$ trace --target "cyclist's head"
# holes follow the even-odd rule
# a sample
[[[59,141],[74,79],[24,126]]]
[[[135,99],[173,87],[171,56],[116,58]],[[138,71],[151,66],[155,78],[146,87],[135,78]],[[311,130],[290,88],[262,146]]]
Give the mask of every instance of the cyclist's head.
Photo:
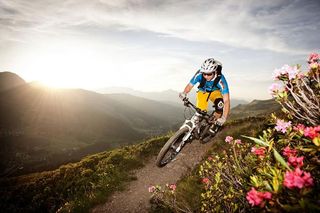
[[[221,72],[222,70],[222,66],[221,62],[218,61],[212,58],[207,58],[209,59],[206,59],[203,63],[201,67],[200,72],[204,74],[215,74],[215,72]]]

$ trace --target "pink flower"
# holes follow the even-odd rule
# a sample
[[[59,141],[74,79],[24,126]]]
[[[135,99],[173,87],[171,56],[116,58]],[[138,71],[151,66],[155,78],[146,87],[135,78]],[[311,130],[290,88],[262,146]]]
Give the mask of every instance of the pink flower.
[[[275,128],[277,131],[282,131],[280,132],[285,133],[287,130],[291,125],[291,121],[287,122],[286,122],[282,120],[278,119],[277,122],[277,124]]]
[[[294,167],[299,167],[299,168],[303,166],[303,161],[304,157],[303,156],[301,157],[296,157],[293,156],[289,157],[288,161],[289,165],[292,165]]]
[[[287,70],[288,72],[288,76],[290,80],[293,79],[298,75],[299,71],[297,66],[293,66],[295,67],[289,67],[291,68]]]
[[[301,169],[297,167],[294,171],[288,171],[285,173],[283,185],[290,189],[296,188],[300,188],[313,186],[313,180],[310,173],[302,171]]]
[[[301,72],[299,72],[297,76],[297,78],[301,79],[305,77],[305,74]]]
[[[320,64],[318,62],[314,62],[309,64],[309,69],[317,69],[318,68]]]
[[[299,132],[300,134],[304,134],[305,126],[303,124],[299,124],[293,128],[294,130]]]
[[[175,191],[176,189],[176,185],[174,184],[170,184],[169,189],[172,189],[170,190]]]
[[[235,142],[235,144],[242,144],[242,141],[240,139],[236,139]]]
[[[257,147],[252,147],[251,150],[251,152],[262,158],[265,156],[265,151],[266,151],[265,147],[255,148]]]
[[[208,184],[209,184],[210,180],[207,178],[203,178],[202,181],[203,183]]]
[[[310,187],[313,186],[313,178],[312,178],[310,173],[304,172],[304,176],[302,177],[304,181],[304,183],[306,187]]]
[[[269,94],[273,96],[279,91],[281,90],[281,85],[277,83],[273,83],[269,88]]]
[[[208,158],[209,161],[213,160],[213,159],[210,155]]]
[[[247,194],[246,198],[252,206],[257,206],[264,207],[265,203],[264,200],[270,200],[272,198],[272,194],[269,192],[261,192],[254,190],[256,189],[252,187],[250,191]]]
[[[286,147],[285,147],[282,153],[283,153],[283,155],[289,158],[290,157],[296,156],[297,152],[298,151],[294,149],[290,149],[290,147],[288,146]]]
[[[230,143],[232,142],[233,138],[234,137],[228,136],[225,138],[225,142]]]
[[[311,53],[309,56],[308,63],[311,63],[316,62],[320,60],[320,55],[316,53]]]
[[[275,69],[273,74],[273,78],[274,80],[278,80],[283,76],[285,76],[289,78],[289,80],[293,79],[298,75],[299,71],[297,66],[292,67],[288,65],[284,65],[281,69]]]
[[[312,139],[313,139],[319,136],[320,135],[319,131],[320,133],[320,126],[315,126],[317,127],[309,127],[305,128],[304,132],[304,136],[308,137]]]
[[[281,76],[286,74],[286,73],[285,69],[281,69],[283,68],[279,69],[275,69],[273,73],[273,79],[275,80],[279,80],[279,79]]]
[[[154,186],[150,186],[148,189],[149,192],[152,193],[156,190],[156,187]]]

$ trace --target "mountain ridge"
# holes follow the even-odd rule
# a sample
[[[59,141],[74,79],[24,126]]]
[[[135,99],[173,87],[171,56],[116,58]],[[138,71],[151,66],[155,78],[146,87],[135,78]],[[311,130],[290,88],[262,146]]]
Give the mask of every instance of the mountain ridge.
[[[19,86],[26,84],[25,80],[24,80],[19,76],[16,74],[12,72],[6,71],[2,72],[0,72],[0,92],[8,90],[16,87]]]
[[[95,91],[99,93],[106,94],[128,94],[140,97],[143,97],[148,99],[160,101],[177,106],[181,106],[181,102],[179,98],[177,98],[179,94],[179,92],[172,89],[168,89],[163,91],[157,92],[145,92],[125,87],[107,87],[109,88],[104,88],[96,90]],[[249,103],[248,101],[240,99],[235,98],[233,99],[232,97],[231,102],[231,108],[232,108],[240,104],[244,104]],[[196,100],[196,90],[192,90],[188,95],[191,101],[192,100]],[[211,107],[211,102],[209,104]]]
[[[51,156],[56,156],[58,162],[60,158],[72,160],[81,150],[85,150],[81,156],[91,153],[90,150],[101,151],[108,148],[134,143],[140,139],[164,133],[168,131],[183,120],[182,111],[177,107],[163,103],[136,97],[130,97],[130,101],[123,99],[124,95],[104,95],[91,91],[80,89],[53,89],[32,83],[26,83],[0,93],[0,137],[3,146],[1,152],[0,170],[4,171],[9,167],[8,162],[12,162],[25,170],[35,171],[35,166],[27,166],[26,162],[36,162],[47,166],[49,161],[56,160]],[[140,102],[139,107],[130,107]],[[144,113],[144,106],[146,109]]]

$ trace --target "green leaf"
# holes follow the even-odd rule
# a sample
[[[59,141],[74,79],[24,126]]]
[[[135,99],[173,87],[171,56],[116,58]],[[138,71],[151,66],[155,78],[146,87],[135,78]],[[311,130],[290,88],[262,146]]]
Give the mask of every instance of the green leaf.
[[[264,141],[260,139],[255,138],[242,135],[242,137],[247,138],[253,141],[257,144],[265,147],[269,147],[269,144]]]
[[[265,181],[263,182],[265,186],[268,191],[273,191],[273,190],[269,183],[267,182],[269,181]]]
[[[273,148],[273,153],[276,160],[282,165],[286,168],[291,171],[290,167],[288,165],[281,155],[274,149]]]

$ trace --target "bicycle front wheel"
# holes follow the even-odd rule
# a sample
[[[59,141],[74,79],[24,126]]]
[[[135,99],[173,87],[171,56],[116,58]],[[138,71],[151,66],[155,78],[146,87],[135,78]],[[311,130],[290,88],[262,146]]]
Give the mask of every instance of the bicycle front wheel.
[[[177,149],[180,145],[182,142],[183,137],[189,132],[189,128],[185,127],[177,131],[166,143],[160,151],[157,157],[156,164],[158,167],[162,167],[164,166],[173,160],[179,152]]]

